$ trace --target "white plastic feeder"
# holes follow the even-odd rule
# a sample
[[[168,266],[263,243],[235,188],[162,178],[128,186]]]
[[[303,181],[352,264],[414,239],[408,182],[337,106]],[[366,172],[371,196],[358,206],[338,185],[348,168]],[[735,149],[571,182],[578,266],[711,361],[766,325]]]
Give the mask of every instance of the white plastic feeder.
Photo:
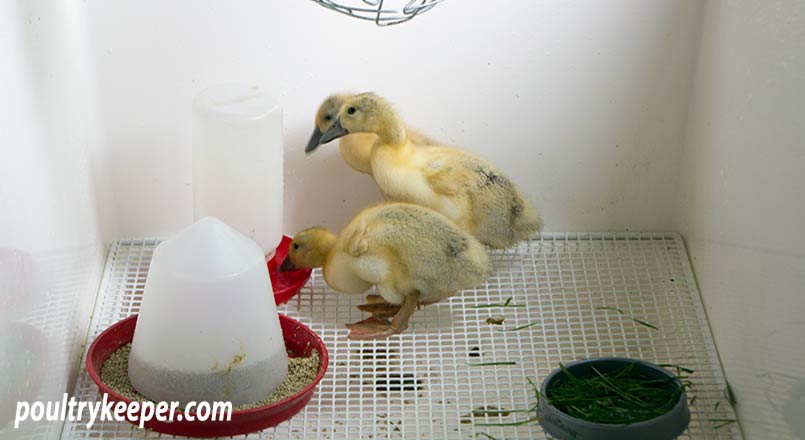
[[[158,246],[154,252],[147,279],[140,313],[134,335],[129,363],[129,374],[133,387],[153,401],[230,401],[236,405],[258,401],[270,394],[284,379],[287,373],[288,360],[262,250],[256,243],[217,219],[204,218]]]

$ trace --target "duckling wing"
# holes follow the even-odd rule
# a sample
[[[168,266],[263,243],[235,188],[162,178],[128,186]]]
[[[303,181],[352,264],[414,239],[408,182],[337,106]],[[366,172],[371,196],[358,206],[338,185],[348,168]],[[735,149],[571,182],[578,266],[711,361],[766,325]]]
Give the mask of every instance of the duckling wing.
[[[346,246],[345,247],[348,254],[354,257],[360,257],[367,252],[369,245],[367,230],[367,225],[365,221],[360,221],[353,225],[349,225],[352,227],[347,232]]]
[[[378,284],[382,283],[388,279],[391,273],[389,262],[380,255],[376,255],[369,251],[371,242],[377,244],[378,240],[371,232],[369,219],[365,218],[359,218],[351,224],[350,224],[345,232],[346,236],[345,249],[348,254],[354,258],[352,266],[353,270],[358,277],[372,284]]]
[[[460,188],[459,184],[450,178],[454,171],[449,165],[438,161],[434,161],[425,168],[424,173],[429,184],[436,193],[447,196],[452,196],[458,194]]]
[[[460,164],[449,153],[449,151],[434,148],[433,151],[429,151],[425,155],[424,166],[422,167],[423,173],[432,189],[439,194],[447,196],[454,196],[460,192],[462,181],[466,179],[462,172]]]

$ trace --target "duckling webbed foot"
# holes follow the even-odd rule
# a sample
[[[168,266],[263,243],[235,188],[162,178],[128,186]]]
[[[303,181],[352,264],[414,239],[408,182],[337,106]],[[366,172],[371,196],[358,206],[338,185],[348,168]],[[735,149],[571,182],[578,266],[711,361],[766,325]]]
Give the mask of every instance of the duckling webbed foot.
[[[346,326],[350,329],[348,338],[355,340],[363,340],[384,339],[396,334],[403,332],[408,326],[408,321],[418,304],[419,292],[407,296],[403,306],[398,306],[399,310],[394,316],[391,322],[383,317],[376,315],[361,321]]]
[[[345,325],[350,330],[347,338],[354,340],[361,340],[384,339],[396,333],[393,329],[391,322],[384,318],[376,316],[372,316],[359,322]]]

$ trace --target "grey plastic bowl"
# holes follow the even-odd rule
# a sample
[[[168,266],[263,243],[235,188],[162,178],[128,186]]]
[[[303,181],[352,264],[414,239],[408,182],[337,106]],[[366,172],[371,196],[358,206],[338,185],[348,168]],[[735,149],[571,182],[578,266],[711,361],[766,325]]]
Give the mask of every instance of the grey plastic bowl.
[[[547,397],[549,389],[566,374],[560,369],[556,369],[542,382],[539,410],[538,408],[539,423],[545,431],[557,440],[673,440],[684,432],[690,422],[690,415],[684,390],[675,406],[668,412],[653,419],[627,425],[619,425],[595,423],[569,416],[551,405]],[[573,362],[564,367],[577,376],[584,376],[591,373],[594,366],[600,371],[608,371],[626,366],[632,363],[651,374],[656,374],[657,378],[674,378],[673,374],[656,365],[640,360],[611,357],[607,358],[597,358]],[[677,385],[682,386],[677,379]]]

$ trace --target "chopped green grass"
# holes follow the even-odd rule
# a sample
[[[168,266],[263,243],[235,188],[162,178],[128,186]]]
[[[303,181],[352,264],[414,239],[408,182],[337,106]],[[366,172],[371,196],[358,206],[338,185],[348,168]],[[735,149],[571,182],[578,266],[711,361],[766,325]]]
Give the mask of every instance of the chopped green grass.
[[[516,331],[532,327],[533,326],[538,324],[538,322],[533,322],[528,324],[514,328],[506,330],[507,331]]]
[[[532,412],[533,409],[481,409],[476,409],[472,411],[471,415],[477,417],[488,415],[494,415],[505,416],[511,413],[525,413]]]
[[[519,426],[528,424],[533,423],[539,421],[539,417],[534,417],[529,419],[521,421],[505,423],[476,423],[475,426],[482,426],[486,427],[499,426]]]
[[[601,306],[602,307],[595,307],[595,310],[599,310],[614,311],[622,315],[624,315],[624,314],[623,310],[617,308]]]
[[[516,362],[512,361],[504,361],[500,362],[486,362],[482,363],[468,364],[470,366],[484,366],[505,365],[516,365]]]
[[[536,401],[534,405],[527,409],[499,409],[496,407],[489,407],[477,408],[466,416],[481,417],[491,415],[504,417],[509,415],[512,413],[536,413],[539,406],[539,400],[540,394],[539,390],[534,382],[530,377],[526,377],[526,380],[533,389]],[[475,426],[519,426],[536,422],[540,419],[536,416],[525,420],[505,423],[475,423]]]
[[[724,390],[724,395],[726,399],[730,404],[733,408],[737,405],[737,401],[731,386],[728,382]]]
[[[632,318],[632,322],[633,321],[639,324],[643,325],[647,327],[655,330],[659,330],[660,329],[656,326],[645,321],[642,321],[636,318]]]
[[[658,364],[658,366],[665,368],[671,368],[676,369],[677,373],[677,376],[682,376],[682,373],[691,374],[692,374],[696,371],[674,364]]]
[[[618,308],[612,307],[601,306],[599,307],[595,307],[595,310],[608,311],[613,311],[618,313],[627,317],[633,321],[646,327],[654,330],[658,330],[660,329],[656,326],[643,320],[639,319],[629,316],[625,315],[624,311]]]
[[[513,298],[509,296],[504,303],[494,304],[486,304],[473,306],[472,308],[477,309],[487,308],[506,307],[511,307],[520,308],[525,307],[525,305],[511,304],[511,302]]]
[[[737,422],[736,421],[735,419],[708,419],[708,421],[718,424],[713,428],[715,429],[719,429],[723,427]]]
[[[631,318],[633,321],[645,326],[654,330],[659,330],[659,328],[647,322],[635,318]]]
[[[571,416],[592,422],[617,425],[634,423],[651,419],[666,413],[675,406],[685,387],[676,386],[676,377],[660,378],[638,368],[633,363],[610,371],[603,371],[593,368],[591,373],[583,376],[574,375],[561,363],[560,367],[566,375],[549,388],[547,397],[553,406]]]
[[[482,436],[489,440],[499,440],[494,437],[490,435],[485,433],[480,432],[476,434],[476,438],[478,436]]]
[[[538,407],[540,399],[540,392],[534,381],[529,377],[526,377],[526,379],[532,388],[534,392],[536,401],[536,404],[534,408]]]

